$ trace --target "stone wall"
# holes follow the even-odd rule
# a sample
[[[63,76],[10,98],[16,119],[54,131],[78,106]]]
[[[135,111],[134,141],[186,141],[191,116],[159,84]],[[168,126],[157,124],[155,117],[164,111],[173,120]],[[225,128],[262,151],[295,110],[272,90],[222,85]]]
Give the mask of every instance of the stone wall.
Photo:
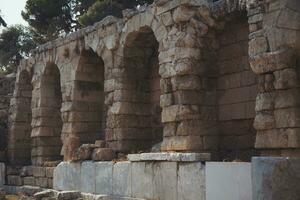
[[[5,183],[5,164],[4,163],[0,163],[0,187],[4,187],[3,186]]]
[[[202,200],[217,200],[220,196],[225,200],[252,200],[251,167],[251,163],[223,163],[207,162],[205,163],[197,161],[192,162],[176,161],[139,161],[131,162],[127,161],[123,162],[89,162],[73,163],[63,162],[54,169],[54,189],[59,190],[77,190],[86,193],[101,194],[116,197],[127,197],[144,199],[179,200],[193,200],[197,199]],[[239,187],[238,191],[235,187]]]
[[[97,139],[105,140],[101,148],[108,147],[118,153],[150,151],[153,145],[160,146],[159,151],[209,152],[219,156],[221,149],[223,158],[234,158],[248,159],[252,155],[254,147],[254,137],[256,133],[255,147],[267,154],[299,155],[299,143],[297,101],[298,71],[296,70],[299,47],[299,26],[296,22],[299,17],[299,3],[295,0],[250,1],[208,1],[164,1],[160,0],[151,5],[134,10],[124,11],[124,16],[121,20],[110,16],[92,26],[40,46],[32,52],[31,57],[23,61],[18,71],[15,91],[11,104],[11,128],[8,153],[11,163],[25,165],[31,164],[42,166],[47,162],[55,162],[63,159],[72,160],[75,152],[81,151],[80,146],[85,143],[94,144]],[[24,73],[28,77],[23,85]],[[84,160],[91,159],[89,154]],[[253,117],[255,131],[252,126]]]
[[[8,126],[9,128],[8,122],[10,99],[14,90],[15,74],[11,74],[7,76],[1,76],[0,79],[0,161],[5,161],[6,157],[6,153],[5,152],[7,148],[8,130]]]
[[[53,188],[53,172],[55,167],[51,166],[46,167],[32,166],[25,166],[21,167],[11,166],[7,166],[6,169],[6,173],[3,173],[7,175],[4,177],[5,183],[5,185],[10,186],[24,186],[22,185],[30,186],[34,186],[42,188]]]
[[[249,11],[249,20],[250,28],[249,57],[252,70],[258,75],[259,89],[256,102],[256,114],[254,126],[257,131],[255,147],[261,150],[264,155],[299,156],[299,138],[300,136],[298,127],[299,125],[298,99],[299,73],[299,42],[300,28],[299,23],[293,23],[294,20],[298,21],[300,17],[300,6],[299,1],[294,0],[284,1],[271,1],[255,5]]]

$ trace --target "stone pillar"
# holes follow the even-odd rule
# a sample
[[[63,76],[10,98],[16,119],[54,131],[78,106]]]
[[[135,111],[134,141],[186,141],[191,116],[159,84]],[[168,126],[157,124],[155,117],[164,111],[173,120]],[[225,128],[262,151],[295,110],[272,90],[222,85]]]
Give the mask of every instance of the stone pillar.
[[[253,199],[258,200],[283,200],[281,199],[290,200],[294,200],[299,199],[300,195],[299,184],[300,186],[300,158],[278,157],[254,157],[252,160],[252,177],[253,195]]]
[[[300,24],[298,23],[300,19],[300,5],[298,0],[274,0],[251,4],[248,11],[250,31],[249,54],[251,67],[254,72],[259,75],[259,93],[256,100],[256,114],[254,126],[257,131],[256,142],[255,147],[261,150],[263,155],[300,155],[300,129],[298,128],[300,124],[299,83],[299,52]]]
[[[164,125],[164,136],[162,146],[162,151],[182,151],[211,152],[217,150],[218,146],[217,118],[216,99],[216,78],[213,72],[215,65],[211,62],[212,50],[214,42],[208,32],[209,27],[213,21],[207,14],[203,19],[203,14],[209,12],[206,4],[195,5],[191,2],[190,4],[178,5],[175,8],[171,3],[167,3],[158,8],[158,15],[169,31],[166,37],[161,44],[159,57],[161,81],[161,89],[162,93],[160,102],[162,107],[162,121]]]
[[[8,138],[8,145],[7,154],[9,163],[15,165],[27,165],[31,163],[31,136],[30,138],[31,130],[31,104],[32,88],[31,81],[32,75],[27,68],[32,67],[28,60],[24,60],[19,67],[18,70],[13,96],[10,102],[10,109],[9,116],[10,126]]]

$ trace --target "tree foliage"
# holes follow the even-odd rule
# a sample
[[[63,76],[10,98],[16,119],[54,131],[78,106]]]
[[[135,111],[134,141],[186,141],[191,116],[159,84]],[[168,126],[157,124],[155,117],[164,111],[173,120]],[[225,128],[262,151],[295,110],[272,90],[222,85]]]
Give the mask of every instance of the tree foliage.
[[[40,39],[51,40],[55,38],[59,35],[62,30],[67,33],[71,32],[73,24],[77,22],[73,19],[72,12],[72,8],[70,2],[72,0],[27,0],[25,7],[25,11],[22,11],[22,16],[28,23],[33,29],[37,33],[41,35]]]
[[[3,30],[1,34],[0,35],[0,67],[1,71],[7,72],[11,72],[14,71],[19,64],[21,60],[29,55],[29,51],[35,47],[35,44],[32,39],[32,36],[29,30],[25,27],[21,25],[14,25],[16,26],[11,26]]]
[[[87,0],[27,0],[26,4],[25,9],[22,13],[23,18],[27,21],[32,28],[33,32],[40,36],[37,41],[46,41],[51,40],[58,37],[62,33],[68,33],[85,26],[90,25],[102,19],[108,15],[113,15],[121,18],[122,10],[128,8],[132,8],[140,4],[148,3],[152,3],[153,0]]]
[[[94,24],[94,23],[99,21],[109,15],[112,15],[118,17],[122,17],[122,10],[129,8],[133,8],[139,5],[142,5],[146,3],[151,3],[154,1],[152,0],[126,0],[128,1],[120,0],[97,0],[88,10],[87,12],[80,17],[79,16],[79,21],[81,25],[85,26]]]

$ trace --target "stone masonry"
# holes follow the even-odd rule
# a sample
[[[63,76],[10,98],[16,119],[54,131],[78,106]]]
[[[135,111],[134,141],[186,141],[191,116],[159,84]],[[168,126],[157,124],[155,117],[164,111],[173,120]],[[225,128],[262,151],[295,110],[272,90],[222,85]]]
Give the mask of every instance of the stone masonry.
[[[6,76],[0,76],[0,162],[2,162],[6,161],[6,157],[5,155],[7,147],[8,136],[8,132],[9,126],[8,121],[9,111],[10,99],[14,89],[15,77],[14,73]]]
[[[53,167],[62,160],[112,160],[117,155],[140,152],[165,151],[211,153],[213,159],[234,159],[249,160],[252,155],[300,156],[299,68],[300,48],[300,2],[295,0],[157,0],[152,5],[142,6],[136,10],[124,10],[122,19],[109,16],[94,25],[75,32],[67,36],[45,44],[33,50],[30,57],[22,61],[18,69],[14,92],[10,104],[10,130],[8,139],[7,158],[10,165],[42,167],[45,172],[45,167]],[[44,183],[51,180],[51,176],[35,176],[33,172],[29,177],[43,179]],[[21,177],[19,172],[14,176]]]

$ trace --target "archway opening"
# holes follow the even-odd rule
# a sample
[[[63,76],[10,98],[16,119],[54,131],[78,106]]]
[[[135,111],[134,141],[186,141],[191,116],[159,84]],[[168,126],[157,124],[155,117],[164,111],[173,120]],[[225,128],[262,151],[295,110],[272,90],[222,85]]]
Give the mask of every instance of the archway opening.
[[[163,133],[163,127],[161,121],[161,116],[160,97],[161,93],[160,84],[159,66],[158,55],[158,49],[159,45],[152,30],[148,27],[143,27],[137,32],[133,32],[127,36],[125,45],[124,54],[125,82],[124,87],[116,92],[120,97],[118,100],[118,95],[115,95],[115,101],[127,104],[128,110],[125,117],[127,117],[134,122],[128,124],[124,131],[123,140],[131,140],[132,150],[149,150],[153,145],[162,141]],[[125,133],[128,133],[126,138]]]
[[[41,78],[40,87],[40,98],[38,101],[39,106],[35,115],[32,122],[32,126],[39,131],[37,135],[33,137],[33,145],[32,154],[33,164],[40,165],[48,161],[53,161],[62,160],[61,153],[62,144],[61,140],[62,120],[61,114],[62,96],[61,87],[60,72],[57,66],[53,63],[47,63],[45,70]]]
[[[71,123],[73,124],[72,130],[71,132],[80,138],[81,144],[89,143],[93,143],[97,140],[104,138],[105,114],[106,110],[104,107],[104,63],[102,59],[95,53],[91,50],[85,50],[81,52],[81,56],[77,70],[75,75],[73,95],[72,104],[77,104],[76,109],[72,110],[74,116],[83,116],[76,119],[74,118]]]
[[[219,115],[218,118],[219,122],[220,140],[221,159],[235,160],[233,159],[249,160],[254,153],[255,134],[255,130],[253,127],[253,123],[255,115],[255,102],[258,90],[257,81],[257,77],[251,70],[249,62],[248,48],[249,36],[249,29],[248,20],[246,12],[238,12],[225,17],[225,26],[223,31],[217,34],[219,46],[217,53],[218,78],[217,87],[218,103],[217,103]]]

